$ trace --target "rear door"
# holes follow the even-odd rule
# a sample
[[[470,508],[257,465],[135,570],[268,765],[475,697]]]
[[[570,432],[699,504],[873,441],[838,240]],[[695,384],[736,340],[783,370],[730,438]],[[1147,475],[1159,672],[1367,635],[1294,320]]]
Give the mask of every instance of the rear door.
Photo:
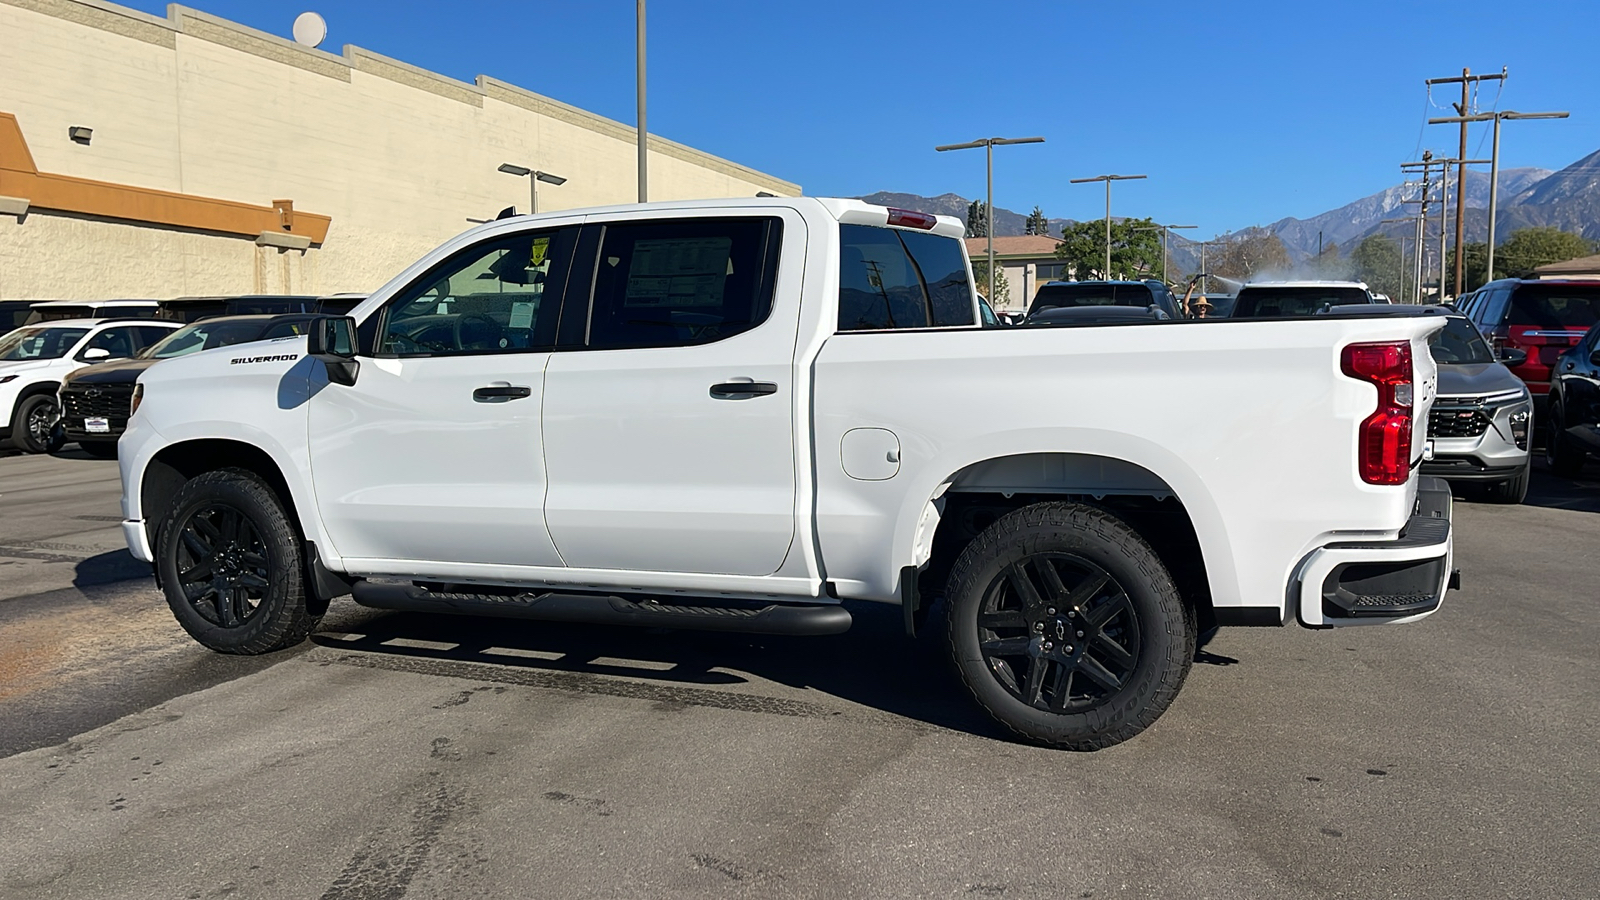
[[[356,564],[356,571],[389,572],[397,564],[420,576],[494,575],[483,568],[560,566],[543,520],[545,481],[540,434],[540,407],[545,366],[549,360],[577,229],[550,227],[486,238],[455,253],[424,273],[363,322],[359,372],[355,385],[313,384],[309,407],[309,450],[318,510],[336,552],[346,560],[392,561]]]
[[[573,568],[760,576],[779,570],[797,531],[794,369],[805,236],[804,221],[793,211],[768,209],[744,216],[719,209],[710,215],[654,219],[647,214],[587,227],[579,258],[586,261],[581,302],[569,302],[561,329],[571,342],[553,357],[546,375],[543,437],[549,482],[545,519],[564,563]]]

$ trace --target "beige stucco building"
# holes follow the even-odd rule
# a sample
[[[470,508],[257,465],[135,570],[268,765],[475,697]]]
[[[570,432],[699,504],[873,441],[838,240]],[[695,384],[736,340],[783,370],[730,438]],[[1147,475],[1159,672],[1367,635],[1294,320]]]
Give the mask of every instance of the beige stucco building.
[[[1068,266],[1054,255],[1061,241],[1047,235],[1023,235],[1019,236],[997,236],[993,239],[997,271],[1005,276],[1009,292],[992,305],[997,311],[1025,313],[1039,285],[1053,280],[1066,279],[1069,273]],[[970,258],[976,264],[987,260],[988,238],[966,238]]]
[[[636,129],[486,76],[467,84],[349,45],[338,56],[175,4],[164,19],[96,0],[0,0],[0,299],[92,299],[266,292],[319,293],[374,290],[425,251],[505,207],[528,208],[529,180],[496,171],[505,162],[560,174],[565,185],[540,185],[541,212],[636,200]],[[651,200],[800,193],[798,185],[651,135],[649,156]]]

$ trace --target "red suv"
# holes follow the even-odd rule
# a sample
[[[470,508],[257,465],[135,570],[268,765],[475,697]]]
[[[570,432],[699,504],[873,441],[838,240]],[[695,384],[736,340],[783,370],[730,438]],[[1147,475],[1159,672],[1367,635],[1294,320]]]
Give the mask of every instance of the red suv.
[[[1600,321],[1600,282],[1503,279],[1490,283],[1460,300],[1457,305],[1491,344],[1497,357],[1515,356],[1505,351],[1516,349],[1527,353],[1526,361],[1519,364],[1506,360],[1537,399],[1548,394],[1551,374],[1559,356],[1582,339],[1591,326]]]

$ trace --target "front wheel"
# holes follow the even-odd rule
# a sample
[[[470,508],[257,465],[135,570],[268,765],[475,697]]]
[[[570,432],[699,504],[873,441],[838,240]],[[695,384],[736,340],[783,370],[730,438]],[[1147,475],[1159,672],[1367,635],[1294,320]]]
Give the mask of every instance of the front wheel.
[[[1560,405],[1552,404],[1547,417],[1549,424],[1545,452],[1547,465],[1557,475],[1569,478],[1577,476],[1582,470],[1585,460],[1585,453],[1573,444],[1572,439],[1566,435]]]
[[[1146,541],[1121,520],[1102,510],[1080,504],[1054,502],[1031,505],[1003,516],[965,547],[952,572],[948,600],[948,639],[958,671],[977,702],[1001,724],[1027,741],[1072,750],[1096,750],[1128,740],[1150,726],[1177,696],[1195,651],[1194,623],[1164,565]]]
[[[261,478],[245,470],[227,469],[203,473],[182,485],[157,535],[157,564],[167,601],[180,625],[199,643],[217,652],[247,655],[263,654],[298,644],[312,631],[321,617],[308,612],[299,539],[275,493]]]
[[[12,425],[13,440],[19,449],[31,453],[43,453],[49,448],[51,430],[59,418],[59,408],[53,394],[35,394],[21,400],[17,406]]]

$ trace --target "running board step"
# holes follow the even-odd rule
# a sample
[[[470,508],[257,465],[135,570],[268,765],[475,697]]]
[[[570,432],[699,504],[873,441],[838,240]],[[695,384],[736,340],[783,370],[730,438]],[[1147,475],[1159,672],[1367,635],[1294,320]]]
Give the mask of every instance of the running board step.
[[[408,583],[374,583],[362,580],[353,584],[352,595],[357,603],[374,608],[435,613],[452,613],[574,623],[676,628],[691,630],[799,636],[819,636],[843,633],[851,627],[853,617],[840,605],[757,604],[713,601],[687,602],[679,597],[665,603],[650,598],[628,599],[619,596],[529,591],[515,594],[444,592]]]

